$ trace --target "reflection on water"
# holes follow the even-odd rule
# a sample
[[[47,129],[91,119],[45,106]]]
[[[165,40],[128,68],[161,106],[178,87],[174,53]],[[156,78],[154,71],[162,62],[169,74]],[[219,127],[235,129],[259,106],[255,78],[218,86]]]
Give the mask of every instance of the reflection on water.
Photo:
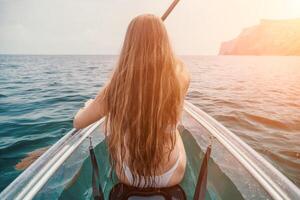
[[[198,56],[196,57],[183,57],[192,75],[191,85],[187,98],[221,122],[254,148],[265,156],[300,187],[300,64],[300,57],[212,57]],[[116,56],[10,56],[0,55],[0,172],[0,191],[21,172],[13,167],[31,152],[37,149],[51,145],[72,127],[72,117],[85,100],[94,96],[107,79],[116,60]]]
[[[23,170],[27,168],[29,166],[42,155],[42,154],[48,150],[48,149],[46,146],[45,148],[41,148],[29,153],[27,156],[18,163],[16,164],[15,168],[18,170]]]
[[[300,186],[300,80],[300,57],[186,57],[185,60],[192,74],[192,80],[188,98],[199,107],[206,111],[243,139],[247,143],[265,156],[296,183]]]

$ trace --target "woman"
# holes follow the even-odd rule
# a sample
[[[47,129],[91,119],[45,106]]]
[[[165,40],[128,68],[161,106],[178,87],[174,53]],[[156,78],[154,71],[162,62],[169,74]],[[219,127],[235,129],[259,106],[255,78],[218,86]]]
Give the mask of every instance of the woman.
[[[175,185],[181,182],[185,172],[186,160],[185,151],[182,140],[177,129],[183,107],[183,101],[189,85],[189,75],[184,65],[175,56],[172,51],[165,26],[160,18],[153,15],[148,14],[136,17],[129,24],[120,56],[112,77],[95,99],[88,101],[83,109],[79,110],[74,119],[74,127],[78,129],[85,127],[105,116],[106,116],[106,136],[111,162],[120,181],[127,184],[142,187],[166,187]]]

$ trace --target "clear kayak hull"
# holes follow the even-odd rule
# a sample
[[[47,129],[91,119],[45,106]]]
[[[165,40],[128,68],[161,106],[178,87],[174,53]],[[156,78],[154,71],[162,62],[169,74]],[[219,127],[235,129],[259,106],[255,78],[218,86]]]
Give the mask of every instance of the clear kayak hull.
[[[200,165],[204,154],[194,138],[186,129],[181,129],[181,134],[185,147],[187,155],[187,169],[183,180],[180,185],[184,190],[188,199],[192,199],[193,197],[198,175]],[[91,171],[92,167],[89,159],[86,159],[83,163],[75,176],[68,183],[63,190],[56,198],[65,199],[90,199],[92,195],[91,187],[91,178],[92,176]],[[221,171],[212,159],[209,164],[210,171],[208,179],[210,180],[208,187],[207,198],[205,199],[221,199],[226,197],[232,199],[243,199],[242,196],[230,179]],[[103,141],[94,148],[97,158],[101,173],[100,180],[104,195],[107,199],[112,188],[118,181],[109,164],[108,154],[105,141]],[[53,191],[49,191],[45,190],[42,194],[39,194],[38,199],[44,199],[48,197],[50,192],[53,194]],[[62,177],[63,174],[57,175],[54,177]],[[53,182],[57,182],[57,180],[53,180]],[[49,186],[45,187],[49,189]]]
[[[288,179],[251,148],[231,132],[204,112],[190,103],[186,101],[180,127],[180,132],[183,139],[187,155],[187,166],[184,179],[181,184],[188,198],[192,199],[200,167],[204,153],[208,145],[212,143],[212,149],[211,158],[208,165],[208,178],[206,199],[300,199],[300,190]],[[103,119],[96,123],[82,130],[72,130],[54,145],[28,168],[0,194],[0,199],[92,199],[91,175],[92,171],[92,167],[90,162],[88,149],[90,136],[92,139],[100,170],[100,178],[105,197],[107,198],[111,188],[117,183],[117,179],[109,164],[108,155],[103,130]]]

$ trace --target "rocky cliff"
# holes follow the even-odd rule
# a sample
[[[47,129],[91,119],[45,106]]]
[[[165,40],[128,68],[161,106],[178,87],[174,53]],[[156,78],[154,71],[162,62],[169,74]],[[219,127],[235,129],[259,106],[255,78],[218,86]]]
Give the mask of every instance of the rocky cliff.
[[[221,55],[295,55],[300,56],[300,19],[294,19],[292,20],[261,20],[259,25],[244,29],[238,37],[232,40],[224,42],[221,45],[219,53]]]

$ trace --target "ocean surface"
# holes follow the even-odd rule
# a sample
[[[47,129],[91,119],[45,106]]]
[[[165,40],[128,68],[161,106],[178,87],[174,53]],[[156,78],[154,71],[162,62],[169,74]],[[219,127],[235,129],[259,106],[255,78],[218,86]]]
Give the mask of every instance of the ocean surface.
[[[187,99],[214,117],[265,157],[296,184],[300,187],[300,57],[250,57],[228,56],[182,56],[190,72],[192,77]],[[72,119],[77,110],[84,105],[85,101],[94,96],[109,77],[117,58],[116,56],[24,56],[0,55],[0,192],[22,172],[14,167],[31,152],[53,144],[72,128]]]

